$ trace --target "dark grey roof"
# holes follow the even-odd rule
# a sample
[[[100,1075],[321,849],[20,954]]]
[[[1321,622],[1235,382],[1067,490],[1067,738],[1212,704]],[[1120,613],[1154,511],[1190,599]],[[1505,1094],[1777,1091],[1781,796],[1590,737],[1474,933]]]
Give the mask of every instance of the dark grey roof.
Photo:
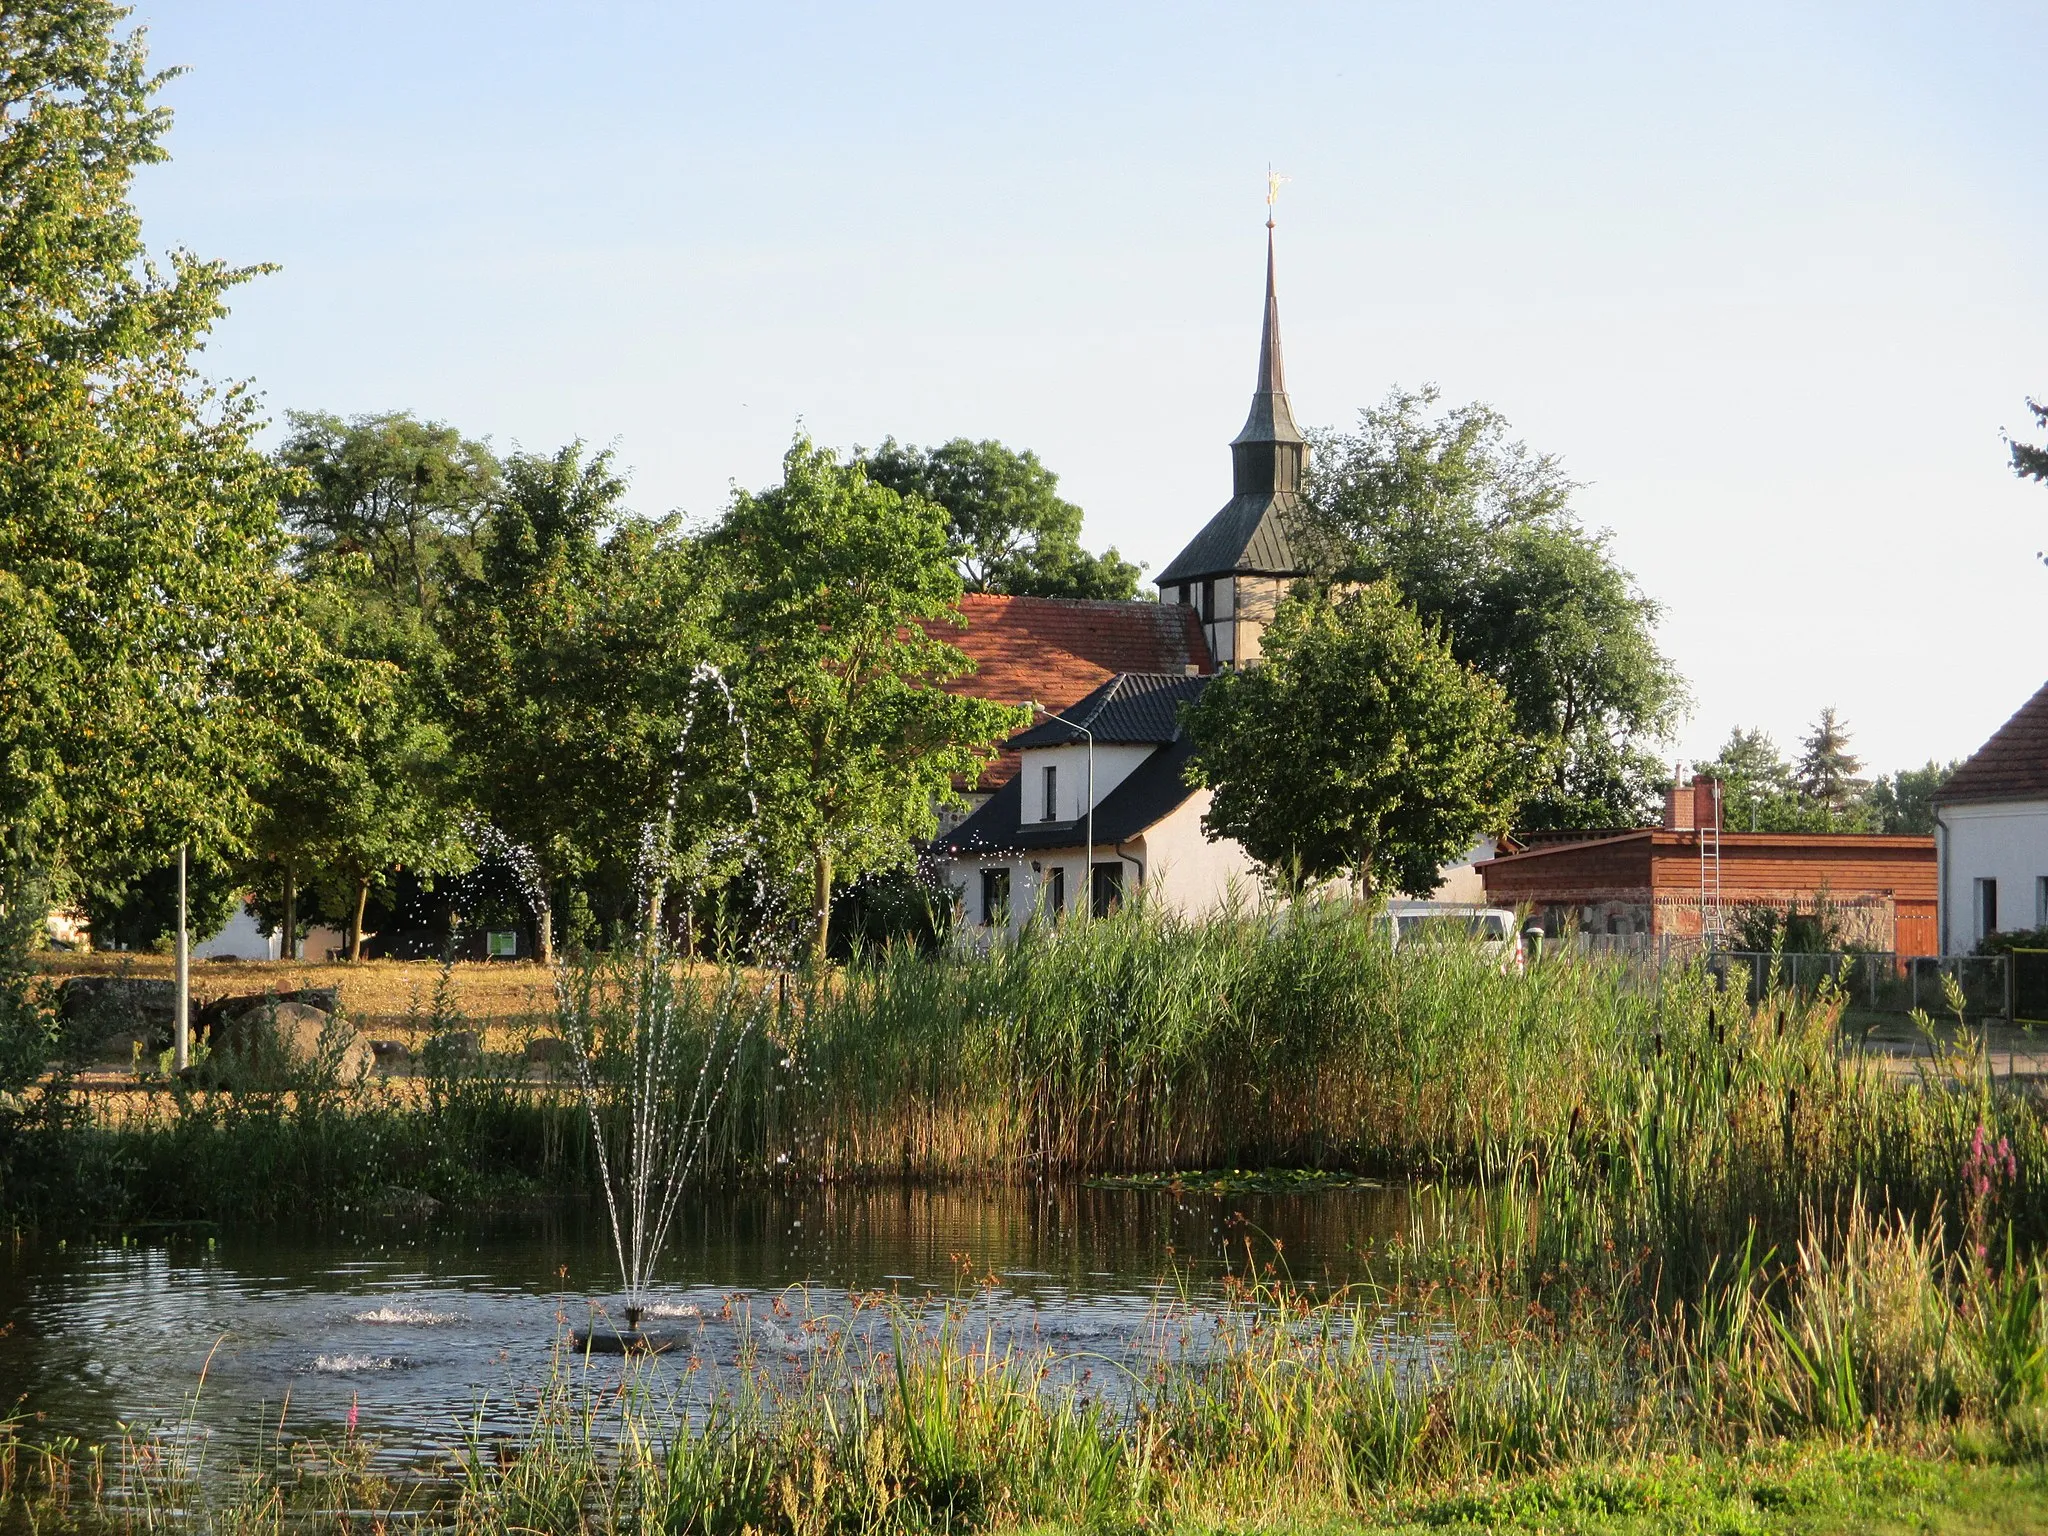
[[[1221,509],[1154,581],[1160,586],[1239,572],[1278,575],[1299,575],[1303,569],[1293,555],[1286,525],[1298,504],[1298,498],[1285,492],[1236,496]]]
[[[1158,823],[1195,793],[1195,787],[1187,782],[1186,770],[1194,748],[1183,738],[1157,750],[1111,791],[1095,809],[1093,832],[1098,847],[1131,840]],[[1034,850],[1080,846],[1087,834],[1086,820],[1020,823],[1022,793],[1020,777],[1007,783],[979,810],[934,846],[939,852],[956,856],[980,854],[1006,855]]]
[[[1254,398],[1244,426],[1232,443],[1233,497],[1153,581],[1161,586],[1239,573],[1287,576],[1301,574],[1285,526],[1299,503],[1298,491],[1307,450],[1286,393],[1274,275],[1274,257],[1269,224],[1265,312]]]
[[[1269,221],[1268,257],[1264,314],[1257,381],[1252,405],[1245,423],[1232,445],[1275,442],[1298,443],[1305,441],[1294,420],[1286,389],[1276,296],[1272,226]]]
[[[1087,739],[1080,727],[1086,727],[1098,744],[1171,743],[1179,738],[1179,705],[1196,699],[1211,678],[1203,676],[1121,673],[1060,713],[1064,719],[1047,719],[1006,743],[1008,750],[1080,743]]]

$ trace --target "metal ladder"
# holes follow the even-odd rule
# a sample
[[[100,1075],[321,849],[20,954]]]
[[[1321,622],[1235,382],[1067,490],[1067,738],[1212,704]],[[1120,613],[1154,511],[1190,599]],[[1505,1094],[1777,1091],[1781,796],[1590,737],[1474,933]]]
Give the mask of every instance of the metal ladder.
[[[1711,823],[1697,827],[1700,855],[1700,902],[1702,945],[1705,950],[1719,949],[1725,935],[1721,879],[1721,850],[1722,808],[1721,785],[1715,782]]]

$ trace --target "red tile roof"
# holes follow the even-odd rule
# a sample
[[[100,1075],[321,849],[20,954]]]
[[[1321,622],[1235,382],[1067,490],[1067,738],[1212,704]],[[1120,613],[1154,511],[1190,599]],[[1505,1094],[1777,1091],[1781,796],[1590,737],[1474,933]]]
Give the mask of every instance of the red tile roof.
[[[964,595],[958,609],[968,622],[964,629],[936,621],[925,626],[933,636],[961,649],[977,663],[977,670],[947,685],[950,691],[1007,703],[1035,702],[1051,709],[1064,710],[1119,673],[1183,674],[1190,666],[1205,674],[1214,668],[1192,607],[1146,601],[1114,601],[1019,597],[971,593]],[[1018,754],[1006,751],[983,775],[976,789],[987,793],[1007,782],[1017,772]]]
[[[1952,775],[1934,797],[1941,803],[2035,799],[2048,799],[2048,685],[2036,693]]]

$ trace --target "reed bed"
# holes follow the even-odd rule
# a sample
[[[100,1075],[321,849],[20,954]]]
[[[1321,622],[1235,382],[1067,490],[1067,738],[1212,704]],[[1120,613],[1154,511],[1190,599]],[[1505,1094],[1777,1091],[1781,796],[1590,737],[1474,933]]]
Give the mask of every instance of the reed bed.
[[[1369,916],[1341,906],[1245,911],[1197,924],[1136,904],[1111,920],[1036,930],[982,958],[895,953],[842,971],[790,975],[669,973],[624,961],[570,978],[560,1032],[591,1045],[601,1124],[617,1136],[643,992],[659,988],[678,1042],[668,1084],[703,1131],[691,1176],[705,1179],[1068,1178],[1103,1173],[1275,1165],[1478,1182],[1565,1259],[1614,1243],[1657,1254],[1660,1288],[1688,1295],[1755,1230],[1768,1245],[1788,1247],[1816,1214],[1840,1214],[1857,1196],[1957,1234],[1972,1209],[2013,1224],[2022,1252],[2044,1237],[2048,1144],[2033,1099],[1991,1075],[1967,1042],[1929,1058],[1919,1080],[1901,1080],[1841,1044],[1839,995],[1763,996],[1694,968],[1649,979],[1612,963],[1559,958],[1515,975],[1480,950],[1454,945],[1389,948]],[[96,1122],[59,1089],[32,1115],[0,1116],[0,1206],[19,1223],[86,1212],[115,1220],[356,1213],[412,1192],[458,1208],[596,1194],[599,1176],[582,1099],[567,1067],[545,1081],[516,1052],[476,1058],[428,1045],[418,1079],[345,1083],[315,1075],[267,1092],[169,1092],[114,1124]],[[422,1028],[445,1041],[467,1026],[459,1008],[439,992]],[[2007,1149],[1988,1183],[1972,1162],[1980,1143]]]

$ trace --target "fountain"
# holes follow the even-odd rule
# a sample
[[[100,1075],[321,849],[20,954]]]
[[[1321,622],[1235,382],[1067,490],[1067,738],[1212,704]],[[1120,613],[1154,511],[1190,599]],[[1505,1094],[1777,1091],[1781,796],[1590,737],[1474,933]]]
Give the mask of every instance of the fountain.
[[[696,711],[692,706],[673,756],[664,815],[642,827],[639,883],[643,921],[630,972],[620,978],[623,1030],[606,1030],[599,992],[587,976],[581,989],[571,987],[569,971],[558,961],[553,977],[558,1013],[593,1136],[623,1291],[623,1329],[594,1327],[574,1334],[575,1347],[597,1353],[660,1353],[676,1341],[644,1329],[648,1287],[681,1198],[745,1044],[771,1006],[774,989],[761,987],[749,1001],[743,975],[731,972],[708,1007],[686,979],[679,988],[676,964],[684,957],[662,930],[661,919],[675,861],[674,837],[686,750]],[[540,866],[529,849],[486,824],[472,832],[511,869],[538,921],[549,911]],[[615,1147],[608,1136],[600,1065],[609,1045],[616,1045],[623,1088],[623,1126]],[[759,823],[759,806],[747,788],[748,825],[731,829],[698,850],[700,868],[741,848]],[[698,668],[694,681],[717,688],[740,742],[743,769],[751,770],[745,728],[723,675],[707,664]],[[770,887],[757,859],[753,861],[758,899],[767,907]],[[692,1052],[692,1024],[702,1021],[701,1040]]]

